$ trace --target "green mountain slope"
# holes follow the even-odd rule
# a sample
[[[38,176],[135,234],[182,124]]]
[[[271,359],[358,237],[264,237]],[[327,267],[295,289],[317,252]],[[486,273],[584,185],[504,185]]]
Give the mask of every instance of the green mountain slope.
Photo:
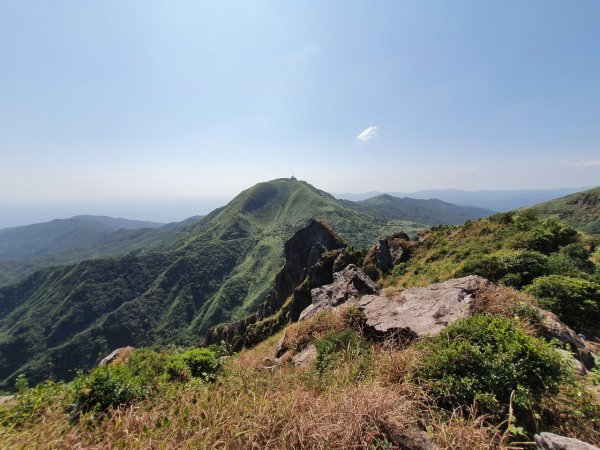
[[[0,230],[0,286],[19,281],[36,270],[54,265],[72,263],[94,258],[122,255],[134,250],[140,251],[162,242],[188,223],[187,221],[165,225],[158,223],[115,218],[103,216],[76,216],[69,219],[58,219],[49,222]]]
[[[541,217],[556,217],[568,224],[576,228],[589,234],[600,235],[600,186],[593,189],[570,195],[546,202],[535,205],[529,208]]]
[[[358,210],[385,220],[410,220],[431,225],[447,224],[452,225],[460,225],[467,221],[489,216],[494,211],[475,207],[459,206],[436,199],[429,199],[399,198],[386,194],[382,194],[371,198],[357,202],[343,201],[343,203]]]
[[[19,260],[34,257],[49,257],[84,251],[90,253],[97,249],[101,252],[105,251],[117,242],[130,241],[141,241],[141,237],[152,233],[153,229],[160,228],[163,224],[99,216],[78,216],[68,219],[58,219],[48,222],[0,230],[0,260]]]
[[[152,250],[124,257],[95,260],[63,267],[43,269],[17,284],[0,288],[0,377],[4,385],[12,383],[17,374],[23,372],[33,380],[40,380],[51,374],[60,378],[70,378],[77,367],[88,367],[96,363],[99,356],[118,346],[196,342],[212,325],[247,316],[262,303],[283,263],[283,242],[311,218],[321,219],[331,224],[352,246],[367,246],[380,235],[399,230],[413,232],[422,226],[413,223],[384,221],[343,206],[331,196],[303,182],[281,179],[257,185],[243,192],[228,204],[203,219],[177,230]]]

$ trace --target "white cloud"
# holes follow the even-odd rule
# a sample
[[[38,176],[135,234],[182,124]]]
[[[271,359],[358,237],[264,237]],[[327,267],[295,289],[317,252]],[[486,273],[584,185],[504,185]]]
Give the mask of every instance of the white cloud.
[[[364,130],[359,134],[356,137],[357,140],[363,141],[367,141],[372,139],[377,136],[378,128],[377,126],[370,126]]]
[[[600,160],[579,160],[581,161],[576,161],[571,163],[570,165],[574,167],[588,167],[599,166],[600,164]]]

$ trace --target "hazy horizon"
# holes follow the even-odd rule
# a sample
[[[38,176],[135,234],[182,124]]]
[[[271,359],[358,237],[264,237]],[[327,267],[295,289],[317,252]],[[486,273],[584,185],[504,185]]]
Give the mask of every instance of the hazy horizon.
[[[80,215],[92,215],[148,221],[163,223],[178,222],[197,215],[205,215],[217,208],[224,206],[236,196],[227,197],[222,196],[211,198],[168,199],[163,198],[151,199],[123,199],[111,201],[95,202],[55,203],[23,203],[4,206],[3,213],[0,217],[0,229],[45,222],[56,219],[65,219]],[[390,191],[362,190],[358,189],[353,192],[328,192],[338,198],[353,200],[368,198],[363,194],[400,193],[398,190]],[[588,189],[592,186],[575,187],[564,187],[549,189],[492,190],[492,192],[506,192],[537,191],[541,192],[554,191],[570,191],[574,192]],[[478,192],[487,190],[457,190],[467,192]],[[401,194],[418,194],[420,191],[404,192]],[[453,187],[441,190],[454,190]],[[245,186],[241,191],[252,186]],[[320,186],[315,187],[322,190]]]

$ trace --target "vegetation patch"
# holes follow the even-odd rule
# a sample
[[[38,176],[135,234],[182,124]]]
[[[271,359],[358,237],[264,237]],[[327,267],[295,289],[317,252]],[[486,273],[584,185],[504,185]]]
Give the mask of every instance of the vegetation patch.
[[[477,315],[470,318],[460,320],[449,326],[436,337],[423,341],[420,345],[424,354],[417,364],[416,380],[425,385],[443,406],[450,408],[476,403],[480,411],[498,421],[507,420],[511,404],[519,423],[531,427],[530,417],[545,394],[556,394],[566,378],[566,371],[560,356],[552,346],[542,340],[529,336],[521,329],[516,321],[500,316]]]

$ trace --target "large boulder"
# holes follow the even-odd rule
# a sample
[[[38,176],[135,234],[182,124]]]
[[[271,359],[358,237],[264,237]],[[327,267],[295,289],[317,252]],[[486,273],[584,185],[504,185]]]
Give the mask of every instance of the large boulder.
[[[427,287],[412,288],[399,291],[394,295],[367,295],[362,297],[358,303],[359,309],[365,313],[367,328],[376,334],[387,336],[396,335],[405,337],[410,339],[425,336],[435,335],[449,324],[461,318],[471,315],[471,305],[477,296],[479,292],[492,286],[488,280],[479,276],[473,275],[461,278],[449,280],[443,283],[433,284]]]
[[[535,441],[538,449],[543,450],[600,450],[598,447],[573,438],[569,438],[551,433],[543,432],[534,436]]]
[[[356,303],[362,295],[371,294],[378,294],[379,290],[372,280],[358,268],[354,265],[350,264],[343,270],[333,274],[334,281],[330,284],[320,287],[312,289],[311,293],[312,303],[301,312],[299,320],[303,320],[311,317],[320,312],[334,308],[342,304],[351,303]]]

